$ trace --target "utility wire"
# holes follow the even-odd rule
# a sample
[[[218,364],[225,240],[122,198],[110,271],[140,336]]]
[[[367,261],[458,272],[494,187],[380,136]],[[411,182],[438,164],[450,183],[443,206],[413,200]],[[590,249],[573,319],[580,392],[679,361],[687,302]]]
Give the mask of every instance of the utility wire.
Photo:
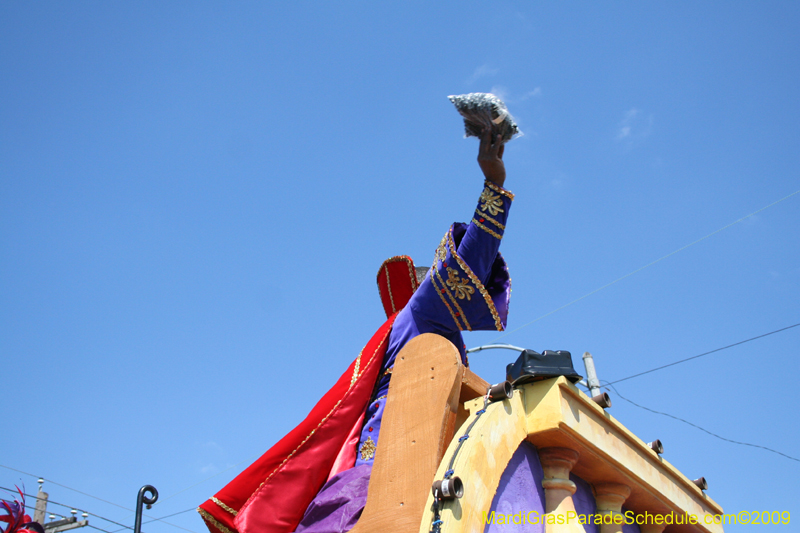
[[[183,511],[162,517],[153,517],[143,514],[144,517],[150,518],[150,520],[142,523],[148,523],[158,521],[170,526],[186,531],[190,533],[196,533],[194,530],[188,529],[166,521],[162,519],[168,517],[184,513],[189,511],[187,510]],[[120,529],[110,533],[116,533],[124,529]],[[131,527],[125,526],[126,529],[132,529]],[[193,506],[190,510],[196,509]]]
[[[163,516],[159,518],[154,518],[145,522],[144,523],[144,524],[160,520],[181,514],[191,511],[194,511],[196,508],[196,506],[191,507],[191,508],[164,516]]]
[[[67,516],[56,513],[52,513],[48,512],[48,514],[62,518],[67,518]],[[35,506],[30,506],[32,505],[25,504],[24,507],[29,509],[36,510]],[[4,490],[9,490],[5,488],[3,488],[5,487],[0,487],[0,488]]]
[[[86,526],[100,531],[104,533],[112,533],[104,529],[99,528],[90,524],[86,524]]]
[[[97,527],[87,523],[86,526],[100,531],[104,533],[113,533],[101,528]],[[57,513],[49,513],[51,512],[47,513],[54,516],[58,516],[62,518],[68,518],[64,515],[61,515]],[[36,510],[35,506],[31,506],[27,504],[25,504],[25,508],[31,509],[35,511]],[[4,487],[0,487],[0,489],[6,490],[10,490]],[[99,518],[101,517],[96,517]],[[121,531],[123,530],[118,530]]]
[[[80,512],[84,512],[91,516],[119,526],[121,526],[125,529],[133,529],[133,527],[127,526],[118,522],[108,519],[96,514],[80,508],[73,506],[68,505],[51,500],[48,498],[46,503],[56,505],[71,509],[74,509]],[[23,495],[30,498],[38,499],[38,496],[33,495],[25,493]],[[0,487],[0,489],[14,492],[5,487]]]
[[[165,498],[160,498],[153,506],[158,505],[188,490],[204,483],[219,475],[237,467],[246,462],[251,462],[256,458],[260,456],[261,452],[260,453],[248,458],[218,472],[196,483],[178,491]],[[192,508],[159,518],[152,518],[148,521],[143,523],[148,523],[154,521],[159,521],[165,518],[197,509],[193,506]],[[123,530],[117,530],[110,533],[116,533]]]
[[[643,270],[688,248],[707,239],[720,232],[761,212],[800,193],[800,190],[798,190],[727,225],[674,251],[647,264],[578,298],[535,319],[513,330],[506,332],[492,340],[492,343],[533,324],[596,293]]]
[[[181,514],[191,511],[193,511],[197,508],[194,506],[190,508],[182,511],[181,511],[168,515],[158,518],[154,518],[150,520],[143,522],[143,525],[146,524]],[[116,530],[113,532],[106,532],[109,533],[118,533],[119,531],[123,531],[123,529],[118,529],[120,530]]]
[[[127,511],[134,512],[133,510],[83,492],[45,478],[41,478],[48,482],[89,497],[115,506],[123,509]],[[156,518],[145,515],[143,515],[154,520],[163,522],[164,524],[192,533],[197,533],[192,530],[165,521],[160,518]],[[85,512],[98,518],[115,524],[120,526],[124,529],[133,529],[133,528],[108,519],[81,509],[82,512]],[[38,476],[4,465],[0,464],[0,467],[4,468],[33,477],[38,479]],[[65,507],[75,508],[64,504],[60,504],[56,502],[51,502],[57,505],[61,505]],[[34,498],[37,496],[26,495]]]
[[[164,519],[191,511],[193,511],[197,508],[194,506],[190,508],[182,511],[181,511],[168,515],[158,518],[153,518],[144,522],[143,521],[143,525],[156,521],[160,521]],[[119,529],[112,532],[107,533],[117,533],[125,529]],[[191,530],[186,530],[189,531]]]
[[[100,498],[56,482],[50,479],[42,478],[46,481],[53,484],[83,495],[114,506],[130,512],[134,512],[134,510]],[[38,476],[10,467],[0,464],[0,467],[8,469],[17,472],[30,476],[34,478],[38,478]]]
[[[739,345],[758,339],[784,331],[795,327],[800,326],[800,322],[777,330],[744,340],[719,348],[674,362],[642,372],[607,383],[611,385],[624,381],[666,368],[695,359]]]
[[[675,419],[698,429],[710,435],[726,442],[763,449],[779,455],[794,461],[800,462],[800,459],[783,453],[773,449],[763,446],[734,440],[723,437],[704,428],[679,417],[643,406],[621,395],[617,389],[610,383],[605,383],[604,388],[608,389],[610,387],[614,390],[615,394],[625,401],[647,411]]]

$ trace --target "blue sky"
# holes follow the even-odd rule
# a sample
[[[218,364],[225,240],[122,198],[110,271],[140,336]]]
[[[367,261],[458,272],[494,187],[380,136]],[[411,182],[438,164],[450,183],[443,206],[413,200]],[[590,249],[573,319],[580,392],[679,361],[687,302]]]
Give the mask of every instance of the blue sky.
[[[0,443],[0,463],[131,509],[141,484],[156,485],[163,499],[149,514],[158,517],[195,508],[301,420],[383,321],[374,275],[384,258],[406,253],[425,266],[450,222],[468,219],[481,188],[476,139],[467,139],[447,95],[491,91],[503,97],[525,134],[506,146],[507,187],[517,195],[502,248],[514,281],[508,330],[517,328],[800,189],[800,5],[790,2],[507,2],[375,3],[5,2],[0,5],[0,339],[8,426]],[[578,369],[583,351],[593,352],[600,378],[610,381],[800,322],[800,193],[502,339],[531,349],[570,349]],[[800,458],[794,380],[799,370],[800,327],[618,384],[619,393],[649,408],[673,414],[729,439],[760,444]],[[692,478],[704,475],[712,497],[728,511],[790,511],[800,519],[796,495],[800,463],[759,449],[726,443],[674,420],[643,411],[617,398],[610,412],[645,440],[662,439],[667,460]],[[51,499],[130,525],[133,513],[48,482]],[[489,381],[499,381],[514,353],[494,350],[472,356],[473,368]],[[0,467],[0,485],[36,491],[35,478]],[[205,528],[193,510],[166,520],[196,533]],[[490,332],[465,335],[469,348],[498,339]],[[147,533],[183,531],[157,521],[144,527]],[[110,532],[117,527],[94,516],[89,523]]]

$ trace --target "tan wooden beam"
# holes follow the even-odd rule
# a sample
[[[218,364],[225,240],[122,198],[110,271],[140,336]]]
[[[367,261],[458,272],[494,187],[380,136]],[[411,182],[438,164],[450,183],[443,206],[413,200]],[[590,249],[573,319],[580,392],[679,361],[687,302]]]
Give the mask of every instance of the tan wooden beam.
[[[443,337],[432,334],[423,334],[410,341],[398,355],[394,367],[383,418],[364,512],[352,533],[380,531],[405,532],[417,532],[434,476],[453,435],[462,394],[462,382],[467,373],[465,395],[485,394],[484,382],[461,364],[458,350]]]

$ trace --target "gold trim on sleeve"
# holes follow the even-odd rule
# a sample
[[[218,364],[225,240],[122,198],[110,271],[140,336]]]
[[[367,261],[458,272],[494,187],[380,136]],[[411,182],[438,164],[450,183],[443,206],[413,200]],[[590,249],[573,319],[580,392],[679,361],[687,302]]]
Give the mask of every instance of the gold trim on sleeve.
[[[503,205],[503,200],[501,199],[499,194],[493,194],[491,189],[487,187],[482,193],[479,200],[480,203],[479,208],[482,212],[488,211],[492,215],[497,215],[504,212]]]
[[[450,279],[444,282],[438,268],[435,272],[442,286],[442,290],[446,293],[448,297],[458,312],[453,317],[460,317],[468,331],[472,331],[471,327],[467,320],[465,313],[451,293],[446,290],[446,287],[449,286]],[[448,272],[452,270],[457,273],[454,269],[447,267],[449,278],[454,277]],[[467,291],[472,290],[472,294],[474,292],[473,288],[468,286],[466,288]],[[467,294],[467,299],[470,300],[469,294]],[[466,282],[466,278],[461,281]],[[455,289],[453,289],[454,293]]]
[[[465,298],[469,301],[471,301],[471,296],[475,291],[473,287],[469,285],[469,278],[459,278],[459,272],[451,267],[447,267],[448,279],[445,283],[456,296],[459,300]]]
[[[447,244],[451,255],[458,263],[461,268],[467,275],[483,297],[491,313],[494,320],[497,331],[505,331],[501,319],[491,298],[484,286],[470,268],[457,253],[452,233],[452,226],[446,234]]]
[[[482,218],[490,222],[500,229],[505,231],[505,225],[492,218],[484,213],[477,209],[476,208],[475,213]]]
[[[502,239],[502,235],[499,234],[495,232],[479,222],[479,221],[474,218],[473,217],[472,221],[476,226],[485,231],[494,237],[500,240]]]
[[[502,195],[508,198],[513,201],[515,196],[514,194],[507,190],[499,186],[488,180],[485,181],[485,186]]]
[[[212,497],[211,500],[216,504],[226,511],[234,516],[238,516],[238,511],[230,507],[216,497]]]
[[[469,331],[472,331],[459,306],[459,315],[463,321],[466,328],[462,327],[451,307],[444,295],[445,292],[456,307],[458,305],[446,289],[444,287],[444,282],[437,268],[436,261],[431,269],[432,274],[431,277],[432,286],[446,307],[454,321],[458,330],[462,332],[465,328]],[[441,287],[437,286],[436,279],[438,277]]]

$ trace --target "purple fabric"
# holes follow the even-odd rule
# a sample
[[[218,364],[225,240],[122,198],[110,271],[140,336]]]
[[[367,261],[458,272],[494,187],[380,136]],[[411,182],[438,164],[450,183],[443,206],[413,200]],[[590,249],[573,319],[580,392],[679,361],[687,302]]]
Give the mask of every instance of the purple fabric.
[[[366,412],[364,425],[360,435],[358,447],[359,452],[368,439],[377,445],[391,374],[385,372],[394,366],[396,356],[409,341],[423,333],[434,333],[446,338],[459,350],[462,360],[466,365],[466,350],[459,325],[452,316],[453,309],[445,305],[447,298],[438,292],[431,279],[430,271],[406,306],[399,313],[393,325],[382,366],[383,371]],[[457,254],[485,287],[495,305],[503,327],[506,323],[510,290],[510,279],[506,265],[499,253],[500,240],[475,224],[454,223],[448,231],[453,238]],[[473,330],[496,330],[496,324],[488,306],[477,287],[473,287],[474,291],[470,298],[458,300],[460,307]],[[436,258],[434,266],[444,281],[449,277],[448,268],[457,270],[460,280],[468,277],[448,250],[444,262]],[[503,204],[492,218],[504,227],[507,220],[512,201],[505,196],[496,195]],[[355,464],[372,464],[375,455],[363,457],[358,453]],[[494,233],[502,234],[503,230],[482,218],[485,224],[493,227]],[[480,211],[481,200],[475,212]]]
[[[525,523],[522,519],[520,525],[512,522],[517,519],[513,515],[523,515],[535,510],[540,518],[544,513],[545,503],[544,489],[541,484],[544,477],[536,448],[525,440],[512,457],[501,477],[497,492],[489,510],[495,512],[495,520],[485,526],[484,533],[528,532],[541,533],[545,532],[545,524],[538,524],[531,518],[532,523]],[[596,502],[591,485],[578,476],[571,474],[569,479],[574,482],[577,490],[573,497],[573,501],[576,512],[579,516],[590,517],[597,513]],[[640,527],[635,524],[623,524],[622,533],[640,533]],[[587,533],[600,533],[600,525],[586,522],[583,526]],[[511,523],[497,523],[499,514],[512,517]],[[628,509],[623,508],[623,514]]]
[[[493,265],[489,278],[485,281],[485,286],[492,299],[502,323],[505,329],[507,322],[511,291],[511,280],[507,265],[498,251],[497,259]]]
[[[573,501],[576,512],[579,516],[586,517],[597,513],[596,501],[591,486],[580,477],[570,474],[570,480],[574,482],[576,486],[576,492],[573,496]],[[582,525],[587,533],[600,533],[599,525],[592,523],[586,523]]]
[[[466,363],[466,350],[459,326],[443,301],[443,296],[434,288],[429,274],[397,317],[393,325],[382,366],[382,373],[367,409],[358,447],[359,453],[368,438],[377,445],[391,374],[385,371],[393,367],[396,356],[409,341],[423,333],[435,333],[449,340],[459,351],[462,361]],[[296,533],[343,533],[353,528],[365,507],[370,474],[374,456],[363,458],[358,452],[355,468],[340,473],[329,480],[308,507]],[[454,223],[448,231],[452,233],[457,254],[486,288],[495,305],[504,328],[506,323],[510,290],[510,280],[505,263],[499,253],[500,239],[475,224]],[[496,326],[487,304],[475,286],[475,291],[469,300],[461,298],[460,305],[473,330],[495,330]],[[511,202],[506,196],[496,194],[502,205],[497,213],[491,216],[492,220],[481,218],[480,214],[473,215],[483,220],[483,224],[497,234],[503,234]],[[535,450],[531,447],[527,452],[523,452],[520,461],[533,465],[532,456],[541,479],[541,470]],[[448,250],[446,258],[447,266],[457,269],[460,278],[467,278],[466,274]],[[448,279],[447,267],[437,258],[434,266],[443,270],[444,279]]]
[[[489,510],[495,512],[495,520],[485,526],[484,533],[526,532],[541,533],[545,532],[545,527],[542,523],[536,524],[525,523],[522,517],[533,511],[530,516],[539,519],[544,513],[544,491],[542,487],[543,473],[536,448],[529,443],[525,441],[520,446],[512,457],[502,475],[493,501]],[[511,524],[496,524],[499,513],[506,516],[520,514],[520,524],[514,524],[514,517]]]
[[[361,465],[340,473],[329,480],[323,487],[309,506],[295,533],[344,533],[353,528],[360,517],[366,503],[368,486],[371,470],[371,465]]]

